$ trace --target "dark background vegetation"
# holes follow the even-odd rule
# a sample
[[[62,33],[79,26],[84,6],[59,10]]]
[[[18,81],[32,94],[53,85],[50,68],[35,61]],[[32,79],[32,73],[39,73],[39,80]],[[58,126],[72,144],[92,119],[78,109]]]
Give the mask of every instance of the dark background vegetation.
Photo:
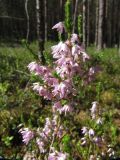
[[[119,46],[120,28],[120,1],[118,0],[100,0],[102,1],[96,0],[80,0],[74,1],[76,0],[71,0],[71,17],[72,21],[74,19],[75,9],[75,5],[77,2],[77,7],[76,20],[75,24],[77,24],[77,18],[80,13],[81,15],[85,14],[85,18],[86,42],[88,46],[91,44],[97,44],[97,38],[100,27],[97,22],[102,18],[102,35],[103,33],[102,40],[102,45],[105,47],[110,47]],[[0,3],[0,39],[2,40],[17,41],[17,42],[24,38],[26,38],[27,30],[27,18],[26,14],[25,5],[26,0],[18,0],[16,3],[16,0],[1,0]],[[45,29],[47,34],[44,36],[50,40],[54,40],[55,38],[54,32],[51,29],[53,25],[60,21],[64,21],[64,5],[66,1],[67,0],[47,0],[43,1],[45,4],[43,8],[43,11],[45,7],[45,26],[47,26]],[[28,10],[30,27],[29,39],[30,41],[35,40],[37,36],[36,31],[36,1],[34,0],[28,0],[27,6]],[[85,13],[83,13],[83,3],[85,7]],[[98,13],[102,8],[102,16]],[[77,25],[75,25],[75,31],[77,34]]]

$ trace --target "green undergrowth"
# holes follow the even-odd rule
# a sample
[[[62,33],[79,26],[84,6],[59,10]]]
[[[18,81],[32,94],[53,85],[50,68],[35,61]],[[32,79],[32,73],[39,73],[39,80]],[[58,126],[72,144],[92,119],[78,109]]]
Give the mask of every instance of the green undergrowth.
[[[29,44],[29,50],[23,43],[19,44],[1,44],[0,47],[0,108],[0,127],[1,125],[0,134],[0,155],[7,157],[12,157],[10,158],[19,157],[15,159],[20,159],[21,153],[24,149],[21,142],[21,137],[18,133],[19,128],[19,124],[23,125],[23,122],[27,126],[38,126],[43,124],[44,119],[45,115],[49,113],[50,102],[45,102],[45,109],[42,108],[41,102],[41,98],[32,91],[32,83],[36,81],[36,77],[30,75],[28,71],[27,66],[30,62],[36,60],[34,54],[37,55],[37,50],[38,50],[36,42]],[[96,76],[92,83],[86,86],[79,86],[79,92],[77,96],[77,100],[80,105],[77,109],[78,113],[75,118],[78,124],[82,125],[82,119],[86,119],[86,109],[89,109],[91,106],[91,102],[97,101],[104,107],[108,108],[118,110],[120,109],[120,56],[116,48],[105,49],[98,53],[93,46],[87,49],[87,51],[91,57],[91,61],[86,64],[89,66],[100,66],[100,72]],[[45,52],[44,52],[47,65],[52,65],[53,61],[52,57],[50,53],[51,51],[51,46],[56,42],[47,42],[45,45]],[[114,113],[116,117],[119,126],[119,117],[117,112]],[[75,83],[81,83],[80,81]]]

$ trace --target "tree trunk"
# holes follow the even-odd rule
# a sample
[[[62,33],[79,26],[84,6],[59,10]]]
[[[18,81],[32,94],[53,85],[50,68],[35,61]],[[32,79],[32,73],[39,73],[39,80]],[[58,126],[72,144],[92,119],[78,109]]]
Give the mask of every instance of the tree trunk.
[[[111,12],[112,6],[111,5],[111,1],[109,1],[108,6],[108,15],[107,20],[108,18],[107,25],[107,39],[108,37],[107,41],[108,45],[106,46],[111,47],[112,41],[112,27],[111,20],[112,22],[111,17],[112,13]]]
[[[99,14],[98,27],[98,41],[97,50],[101,50],[103,47],[103,13],[104,9],[103,11],[104,5],[104,0],[100,0],[98,1],[99,3]]]
[[[118,48],[118,52],[120,56],[120,30],[119,33],[119,37]]]
[[[76,32],[75,31],[76,22],[77,10],[78,4],[78,0],[76,0],[74,12],[73,24],[73,28],[72,33]]]
[[[112,46],[110,47],[114,47],[116,43],[116,34],[115,36],[116,28],[116,20],[115,22],[116,18],[116,14],[117,8],[116,2],[118,1],[113,0],[112,3]],[[118,22],[117,21],[117,23],[118,23]]]
[[[90,32],[90,0],[87,0],[87,48],[89,46],[89,42]]]
[[[95,44],[96,48],[98,44],[98,27],[99,13],[99,5],[98,0],[96,0],[96,18],[95,31]]]
[[[60,22],[62,20],[63,16],[63,0],[60,0]]]
[[[108,4],[107,0],[104,0],[104,5],[103,10],[104,8],[103,15],[103,47],[106,48],[107,34],[106,35],[107,31],[106,33],[107,29],[107,2]]]
[[[29,19],[28,6],[28,1],[30,0],[26,0],[25,3],[25,8],[27,21],[27,29],[26,40],[28,41],[29,40],[29,36],[30,26]]]
[[[120,2],[119,0],[118,7],[118,28],[117,32],[119,33],[118,36],[118,52],[120,56]]]
[[[86,50],[86,0],[83,0],[83,45]]]
[[[48,25],[47,20],[48,22],[47,17],[47,0],[44,0],[45,12],[45,41],[47,41],[47,31]]]
[[[44,25],[44,0],[36,0],[36,12],[37,26],[37,30],[38,44],[39,49],[38,53],[38,57],[41,63],[44,64],[45,62],[44,53],[43,55],[44,49],[44,34],[45,30]]]

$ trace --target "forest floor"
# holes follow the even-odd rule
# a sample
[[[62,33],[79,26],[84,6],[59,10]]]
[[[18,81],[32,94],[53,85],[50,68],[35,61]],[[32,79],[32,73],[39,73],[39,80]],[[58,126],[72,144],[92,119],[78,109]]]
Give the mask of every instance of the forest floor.
[[[0,134],[0,155],[7,155],[7,157],[15,157],[19,150],[20,152],[21,141],[21,137],[18,133],[19,128],[19,124],[25,123],[29,125],[36,124],[36,120],[39,116],[40,111],[38,110],[41,106],[40,99],[31,89],[32,82],[35,82],[35,77],[30,75],[28,71],[27,66],[31,61],[36,61],[35,56],[32,54],[31,49],[37,55],[37,43],[35,42],[30,44],[30,49],[27,48],[24,43],[22,44],[7,44],[1,43],[0,48],[0,94],[3,96],[0,96],[0,127],[1,125]],[[84,105],[83,109],[80,111],[76,118],[83,122],[86,117],[86,109],[90,107],[92,101],[98,100],[104,106],[110,107],[113,111],[113,115],[114,121],[118,128],[120,134],[120,56],[117,49],[113,48],[105,49],[99,52],[96,51],[94,47],[90,47],[86,50],[91,57],[91,61],[89,65],[96,66],[100,66],[102,69],[101,73],[99,73],[94,81],[89,88],[90,89],[86,88],[84,93],[81,97],[82,101]],[[51,49],[49,48],[56,42],[48,42],[45,46],[45,57],[48,64],[52,63],[52,58],[50,53]],[[118,136],[118,141],[120,146],[120,136]],[[44,112],[46,115],[48,110],[42,112]],[[19,159],[20,154],[17,158]]]

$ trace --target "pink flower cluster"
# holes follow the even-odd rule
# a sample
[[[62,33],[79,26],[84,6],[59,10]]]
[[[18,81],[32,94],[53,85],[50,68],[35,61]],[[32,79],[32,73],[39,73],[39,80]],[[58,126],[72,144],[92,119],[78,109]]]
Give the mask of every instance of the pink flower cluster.
[[[33,90],[34,90],[41,96],[45,98],[43,99],[51,100],[52,102],[53,119],[47,118],[46,119],[45,125],[43,129],[38,129],[37,134],[36,142],[40,151],[40,153],[44,153],[48,152],[48,146],[50,146],[48,160],[66,160],[68,154],[60,152],[54,150],[52,153],[51,150],[54,140],[58,140],[58,139],[62,138],[64,130],[63,129],[62,125],[60,123],[57,115],[64,113],[66,115],[69,113],[73,111],[73,104],[72,100],[74,95],[75,97],[76,92],[73,79],[75,75],[83,76],[84,73],[82,65],[90,58],[83,48],[78,44],[80,44],[80,40],[77,34],[76,35],[75,33],[71,35],[71,39],[68,40],[64,42],[60,42],[56,45],[51,48],[52,50],[52,54],[55,61],[53,68],[52,70],[51,68],[44,66],[42,66],[35,62],[31,62],[28,66],[29,71],[39,76],[43,81],[43,85],[38,82],[37,82],[33,84]],[[29,142],[33,137],[33,132],[28,130],[29,129],[23,129],[25,130],[21,131],[23,138],[23,140],[27,145]],[[64,27],[64,23],[60,22],[59,23],[55,25],[52,29],[57,29],[57,31],[61,34],[65,28]],[[83,128],[83,132],[84,134],[88,134],[90,138],[94,136],[94,131],[91,129]],[[93,76],[95,71],[91,68],[88,72],[89,77]],[[53,76],[55,75],[52,73],[56,73],[57,76]],[[61,103],[64,101],[66,103]]]
[[[79,46],[79,38],[77,34],[72,34],[71,39],[64,42],[60,42],[56,45],[52,47],[52,54],[54,59],[56,60],[54,64],[55,64],[53,70],[47,67],[43,66],[41,66],[35,62],[31,62],[28,66],[29,71],[35,73],[35,75],[39,75],[43,80],[45,84],[41,86],[38,82],[33,84],[33,89],[36,90],[39,94],[41,96],[48,100],[52,100],[54,102],[53,107],[53,111],[59,112],[60,114],[63,113],[67,114],[67,112],[71,112],[72,110],[72,105],[69,101],[69,99],[75,95],[75,90],[74,86],[73,77],[77,75],[81,75],[82,71],[81,62],[85,62],[86,60],[90,58],[81,46]],[[64,26],[61,21],[52,28],[56,29],[60,32],[62,32],[64,28]],[[63,106],[62,106],[60,100],[65,99],[69,102]],[[57,78],[53,76],[53,72],[57,72],[55,73],[60,77],[58,78]],[[78,44],[75,43],[78,42]]]
[[[94,121],[95,119],[96,124],[102,124],[102,120],[101,115],[100,107],[97,101],[93,101],[95,102],[92,102],[92,106],[90,110],[91,112],[91,116]]]
[[[33,140],[34,135],[33,131],[29,130],[28,128],[23,128],[25,129],[21,129],[19,132],[22,134],[23,142],[27,145],[32,138]]]
[[[53,151],[55,152],[50,153],[48,157],[48,160],[66,160],[67,158],[67,154],[65,153],[60,152],[56,151]]]
[[[45,153],[46,151],[47,146],[49,145],[48,142],[52,140],[53,134],[56,139],[61,139],[61,138],[63,135],[63,130],[64,132],[62,125],[58,124],[58,117],[55,115],[53,118],[53,120],[51,120],[48,118],[46,118],[46,120],[45,125],[43,129],[38,129],[37,133],[38,135],[37,141],[36,141],[40,151],[40,153]]]
[[[67,40],[67,41],[63,43],[64,42],[61,42],[57,45],[53,46],[52,49],[53,58],[57,59],[56,60],[57,67],[55,69],[57,73],[58,74],[59,74],[62,79],[69,78],[69,79],[74,78],[72,77],[76,74],[80,74],[81,69],[80,64],[79,62],[81,57],[83,58],[81,59],[84,63],[87,59],[91,58],[86,54],[88,53],[85,53],[84,49],[77,44],[73,43],[73,42],[77,40],[72,38],[70,39],[72,40]]]
[[[58,23],[51,28],[53,29],[57,29],[57,30],[61,35],[63,32],[63,31],[65,28],[64,24],[61,22]]]
[[[85,136],[82,138],[81,139],[81,145],[86,145],[88,140],[90,140],[92,142],[96,143],[96,145],[101,146],[101,144],[102,144],[104,140],[100,137],[95,136],[95,132],[92,128],[86,127],[84,127],[80,130],[82,130],[82,134]],[[97,125],[101,125],[102,123],[102,118],[100,116],[100,107],[97,101],[93,101],[95,102],[92,102],[92,106],[90,110],[91,112],[92,121],[93,119],[96,124]]]
[[[92,102],[92,106],[90,110],[91,112],[92,121],[94,129],[89,127],[84,126],[81,130],[82,130],[83,137],[81,139],[81,147],[82,145],[85,149],[85,147],[89,147],[89,146],[94,148],[93,150],[93,154],[92,155],[91,154],[89,159],[98,159],[96,158],[104,159],[106,157],[113,157],[115,154],[115,152],[113,148],[111,147],[113,146],[107,145],[108,143],[106,137],[105,139],[105,135],[104,131],[100,133],[98,130],[99,127],[104,128],[102,125],[104,124],[103,121],[99,103],[97,101],[93,101],[95,102]],[[96,145],[96,149],[97,147],[99,151],[99,155],[94,154],[94,151]]]
[[[82,130],[82,134],[85,136],[82,138],[81,139],[81,145],[86,145],[88,141],[88,140],[92,141],[95,134],[94,130],[92,128],[84,127],[80,130]]]
[[[32,62],[28,65],[28,70],[29,68],[30,72],[34,72],[35,74],[40,76],[44,76],[44,78],[46,78],[50,76],[51,76],[51,72],[49,68],[44,66],[41,66],[35,62]]]
[[[103,137],[104,136],[97,136],[97,132],[96,134],[95,131],[91,128],[87,127],[83,127],[82,130],[82,134],[84,135],[82,139],[81,137],[81,146],[84,147],[88,147],[89,149],[90,145],[92,147],[93,145],[95,149],[95,146],[101,150],[101,155],[99,155],[100,157],[100,160],[103,155],[103,152],[104,154],[108,154],[104,152],[105,148],[106,144],[105,145],[105,141]],[[92,159],[93,156],[96,160],[98,158],[98,155],[95,155],[94,154],[94,149],[93,151],[93,155],[92,156],[91,154],[89,159],[93,160]]]
[[[58,102],[56,102],[53,106],[53,112],[59,111],[58,112],[60,113],[58,114],[65,113],[66,116],[67,112],[72,112],[72,108],[70,104],[68,105],[66,105],[62,106],[59,100]]]

